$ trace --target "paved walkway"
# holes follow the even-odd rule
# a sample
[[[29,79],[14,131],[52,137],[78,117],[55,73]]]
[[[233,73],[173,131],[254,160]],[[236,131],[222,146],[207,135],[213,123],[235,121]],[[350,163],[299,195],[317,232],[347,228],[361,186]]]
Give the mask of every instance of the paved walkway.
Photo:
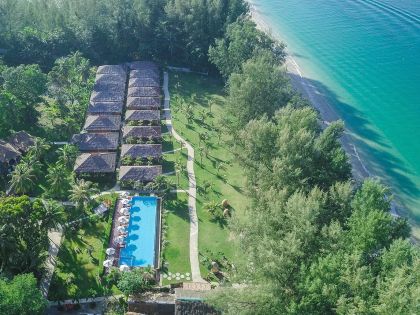
[[[57,231],[53,230],[49,231],[48,236],[50,240],[50,243],[48,251],[49,256],[46,261],[45,269],[45,273],[41,281],[40,285],[40,289],[44,297],[47,297],[51,280],[53,275],[56,263],[56,260],[62,240],[62,228],[60,227]]]
[[[170,109],[170,96],[168,86],[169,77],[167,71],[164,74],[164,82],[163,86],[164,94],[164,109],[165,121],[168,129],[177,141],[182,143],[183,147],[187,148],[187,153],[188,157],[187,162],[187,170],[189,182],[188,197],[188,205],[190,220],[190,241],[189,245],[190,253],[190,259],[192,278],[193,282],[204,282],[200,274],[198,251],[198,219],[196,211],[196,182],[194,170],[194,150],[192,146],[176,132],[172,125]]]

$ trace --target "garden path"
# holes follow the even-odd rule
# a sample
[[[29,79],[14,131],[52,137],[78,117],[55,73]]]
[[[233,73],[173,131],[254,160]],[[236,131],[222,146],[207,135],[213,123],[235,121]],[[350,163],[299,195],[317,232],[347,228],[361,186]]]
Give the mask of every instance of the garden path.
[[[47,297],[51,280],[54,272],[57,257],[62,240],[62,234],[63,232],[61,226],[56,230],[49,230],[48,235],[50,242],[48,253],[48,257],[46,261],[45,268],[45,272],[40,284],[40,289],[44,297]]]
[[[189,182],[188,195],[188,207],[190,219],[190,237],[189,244],[192,279],[195,282],[204,282],[200,274],[200,270],[198,254],[198,220],[196,208],[196,181],[194,169],[194,150],[192,146],[175,131],[172,124],[170,108],[170,96],[168,87],[169,79],[168,73],[164,71],[164,81],[163,85],[164,95],[164,121],[169,131],[177,141],[182,143],[185,148],[187,148],[187,170]]]

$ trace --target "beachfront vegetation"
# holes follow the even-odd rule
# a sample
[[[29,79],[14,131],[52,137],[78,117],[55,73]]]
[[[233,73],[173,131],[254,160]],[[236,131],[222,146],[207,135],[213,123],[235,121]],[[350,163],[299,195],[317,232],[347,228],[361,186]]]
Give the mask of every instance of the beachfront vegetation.
[[[137,268],[129,272],[122,272],[119,277],[117,284],[118,289],[127,297],[134,294],[140,294],[151,289],[155,282],[153,274],[150,269],[143,269]]]

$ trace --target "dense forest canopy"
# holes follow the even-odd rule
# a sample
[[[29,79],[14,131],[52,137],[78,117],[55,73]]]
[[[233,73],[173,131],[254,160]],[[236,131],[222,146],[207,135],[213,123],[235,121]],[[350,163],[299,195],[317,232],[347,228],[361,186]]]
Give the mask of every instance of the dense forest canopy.
[[[208,49],[215,39],[223,36],[228,25],[247,12],[247,5],[241,0],[91,0],[5,0],[0,2],[0,48],[7,49],[5,61],[10,64],[39,64],[42,69],[49,69],[56,59],[78,50],[94,64],[116,63],[134,59],[154,59],[181,64],[185,62],[200,67],[209,67],[207,55]]]

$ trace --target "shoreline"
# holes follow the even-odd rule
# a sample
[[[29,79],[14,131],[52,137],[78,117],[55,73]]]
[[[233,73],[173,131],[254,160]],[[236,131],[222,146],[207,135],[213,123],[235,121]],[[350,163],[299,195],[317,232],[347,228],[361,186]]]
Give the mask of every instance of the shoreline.
[[[326,127],[332,122],[340,119],[344,121],[337,113],[336,111],[323,95],[322,91],[319,91],[315,86],[311,85],[308,79],[306,79],[301,68],[286,48],[287,55],[285,60],[286,72],[290,79],[293,88],[309,101],[312,106],[319,112],[321,119],[320,123],[324,129]],[[340,140],[344,149],[348,156],[352,167],[352,172],[353,178],[356,182],[360,182],[369,177],[376,177],[369,170],[361,158],[357,149],[349,134],[349,130],[345,129],[344,133]],[[271,27],[266,22],[262,13],[258,11],[258,9],[255,4],[248,2],[250,7],[250,14],[251,18],[257,26],[257,28],[271,36],[276,37],[272,34]],[[399,216],[398,207],[395,200],[391,204],[391,214],[394,216]]]

